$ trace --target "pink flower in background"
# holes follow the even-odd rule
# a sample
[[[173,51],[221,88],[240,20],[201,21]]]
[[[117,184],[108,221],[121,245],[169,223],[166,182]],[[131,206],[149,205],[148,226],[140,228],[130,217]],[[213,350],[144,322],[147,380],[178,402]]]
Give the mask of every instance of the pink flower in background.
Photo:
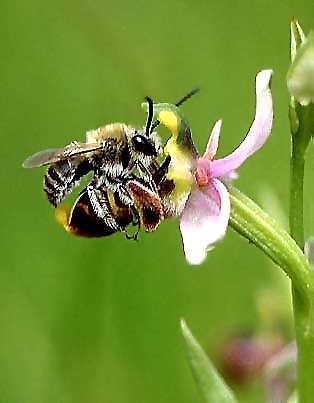
[[[218,147],[221,125],[221,121],[216,122],[209,139],[204,156],[197,159],[195,177],[196,185],[192,190],[181,217],[180,226],[186,258],[190,264],[198,265],[205,259],[207,251],[211,249],[214,245],[218,241],[225,235],[230,215],[230,200],[228,191],[225,183],[237,177],[235,170],[240,167],[245,160],[263,146],[271,132],[273,117],[272,97],[269,86],[272,70],[263,70],[256,75],[256,109],[254,121],[247,135],[238,148],[229,155],[220,159],[214,159]]]

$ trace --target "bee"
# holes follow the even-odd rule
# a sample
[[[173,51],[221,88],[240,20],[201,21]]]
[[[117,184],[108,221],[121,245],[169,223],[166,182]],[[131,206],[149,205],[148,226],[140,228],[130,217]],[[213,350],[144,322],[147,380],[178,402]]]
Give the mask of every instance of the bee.
[[[119,231],[124,233],[128,239],[136,239],[141,226],[148,232],[154,231],[164,217],[164,207],[159,192],[166,176],[171,159],[168,155],[161,164],[159,161],[163,151],[159,137],[154,130],[159,124],[158,120],[153,122],[153,101],[147,96],[148,110],[146,125],[143,129],[138,130],[123,123],[113,123],[86,133],[86,142],[75,141],[64,147],[44,150],[32,155],[24,161],[23,168],[49,166],[44,175],[43,188],[49,202],[57,208],[56,213],[57,219],[67,231],[73,234],[86,237],[98,237],[107,236]],[[92,178],[88,185],[82,190],[71,209],[65,206],[59,206],[62,201],[78,186],[82,178],[92,172]],[[134,235],[128,235],[127,227],[131,224],[138,227]],[[180,105],[198,90],[193,90],[175,104]]]
[[[162,151],[158,134],[152,130],[153,116],[153,104],[151,99],[147,98],[149,108],[146,125],[141,131],[122,123],[112,123],[95,130],[88,131],[86,135],[86,142],[73,142],[63,148],[47,149],[34,154],[25,160],[23,164],[23,168],[29,168],[49,165],[45,173],[43,187],[49,202],[56,207],[78,186],[82,178],[89,173],[93,173],[92,180],[80,194],[70,211],[63,207],[57,210],[57,217],[67,231],[77,235],[95,237],[109,235],[118,231],[125,232],[128,224],[138,225],[138,231],[141,225],[148,231],[152,231],[157,227],[163,216],[161,202],[157,192],[157,187],[150,171],[151,166],[157,167],[157,172],[159,167],[158,157]]]

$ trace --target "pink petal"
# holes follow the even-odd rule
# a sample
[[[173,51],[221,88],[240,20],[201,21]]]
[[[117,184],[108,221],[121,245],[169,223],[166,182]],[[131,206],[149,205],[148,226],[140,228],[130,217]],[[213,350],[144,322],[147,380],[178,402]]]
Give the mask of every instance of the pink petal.
[[[206,187],[193,190],[187,202],[181,217],[180,227],[186,258],[190,264],[195,265],[202,263],[206,256],[207,251],[218,241],[224,236],[227,229],[230,213],[230,201],[228,192],[225,186],[217,179],[212,179]]]
[[[203,157],[202,157],[197,160],[196,167],[195,176],[196,182],[199,187],[204,187],[208,185],[209,181],[211,181],[211,171],[210,166],[211,162],[207,159]]]
[[[224,175],[219,178],[226,184],[230,183],[234,180],[238,179],[239,175],[236,170],[231,170]]]
[[[218,120],[215,124],[213,128],[210,136],[208,142],[203,158],[208,158],[206,159],[212,160],[213,158],[216,154],[218,147],[219,143],[219,139],[222,122],[221,120]]]
[[[243,162],[260,148],[263,146],[271,132],[273,117],[272,97],[269,85],[272,73],[272,70],[263,70],[256,75],[256,109],[255,118],[251,127],[246,137],[239,147],[229,155],[221,159],[214,160],[211,166],[213,177],[221,177],[238,168]]]

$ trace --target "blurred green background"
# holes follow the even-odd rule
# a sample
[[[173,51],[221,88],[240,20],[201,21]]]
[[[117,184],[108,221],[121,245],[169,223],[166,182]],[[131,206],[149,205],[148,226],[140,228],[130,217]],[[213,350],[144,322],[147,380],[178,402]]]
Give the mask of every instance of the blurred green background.
[[[312,0],[285,1],[258,0],[244,1],[193,1],[181,0],[152,2],[57,0],[53,2],[2,0],[0,7],[1,60],[0,71],[1,185],[0,352],[0,403],[83,403],[202,402],[186,361],[179,321],[184,316],[194,334],[209,353],[214,356],[225,337],[242,331],[261,328],[256,300],[262,288],[277,287],[274,270],[260,252],[230,230],[226,238],[199,268],[191,268],[185,263],[177,221],[164,222],[156,233],[141,235],[138,243],[126,241],[121,234],[98,240],[88,240],[71,237],[55,224],[53,210],[48,204],[42,191],[42,169],[23,171],[20,163],[31,153],[45,148],[62,146],[75,139],[84,139],[85,131],[110,122],[121,121],[140,126],[146,121],[140,104],[146,94],[158,101],[174,102],[197,84],[202,91],[183,107],[193,129],[195,142],[201,151],[205,146],[210,127],[218,117],[224,120],[219,156],[230,152],[246,134],[254,114],[254,79],[256,72],[263,68],[274,68],[273,89],[276,118],[272,136],[264,149],[242,167],[237,185],[267,208],[285,217],[288,205],[289,138],[285,76],[289,61],[289,22],[293,16],[298,17],[306,33],[313,26],[314,4]],[[262,388],[255,385],[237,390],[242,402],[264,402],[264,395],[252,393]],[[306,205],[307,233],[313,232],[312,190],[308,188]],[[310,187],[314,177],[309,163],[306,181]]]

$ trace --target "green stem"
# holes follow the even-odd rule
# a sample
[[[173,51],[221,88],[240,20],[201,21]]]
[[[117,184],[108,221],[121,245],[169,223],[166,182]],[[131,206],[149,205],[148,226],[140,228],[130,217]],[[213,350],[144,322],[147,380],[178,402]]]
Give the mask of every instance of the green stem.
[[[302,302],[300,296],[292,285],[293,303],[294,313],[295,331],[298,350],[297,371],[297,384],[299,403],[313,403],[314,387],[313,379],[314,369],[314,335],[313,312],[313,308],[314,294],[311,295],[310,304],[308,312],[304,311]]]
[[[302,250],[304,249],[304,177],[305,155],[311,136],[311,117],[312,107],[304,107],[297,106],[295,110],[299,120],[297,130],[292,130],[292,142],[290,188],[290,233]],[[304,312],[300,294],[292,281],[292,288],[295,328],[296,337],[298,348],[298,359],[297,363],[298,381],[298,388],[299,402],[312,402],[314,391],[313,383],[314,363],[314,326],[312,322],[313,312],[314,296],[310,295],[308,312]]]
[[[304,172],[304,152],[303,148],[298,140],[296,136],[292,138],[292,152],[290,166],[290,231],[291,235],[295,240],[299,246],[303,250],[304,248],[304,225],[303,202],[303,194]]]
[[[298,384],[299,402],[306,403],[313,402],[313,397],[314,351],[314,323],[313,312],[314,290],[314,273],[303,253],[295,241],[287,232],[256,204],[250,199],[235,188],[230,189],[231,209],[230,225],[238,232],[259,248],[277,264],[290,278],[293,286],[294,308],[296,336],[298,348]]]
[[[295,102],[295,101],[292,97],[289,110],[292,144],[290,166],[290,231],[291,235],[296,241],[299,246],[303,251],[304,247],[304,206],[303,199],[304,177],[305,155],[310,141],[313,136],[314,118],[314,105],[302,106]]]
[[[314,278],[313,273],[302,251],[290,235],[252,200],[235,188],[230,188],[231,210],[230,225],[238,232],[259,248],[279,266],[280,266],[289,277],[301,298],[304,311],[308,312],[310,307],[310,294],[314,294]]]

